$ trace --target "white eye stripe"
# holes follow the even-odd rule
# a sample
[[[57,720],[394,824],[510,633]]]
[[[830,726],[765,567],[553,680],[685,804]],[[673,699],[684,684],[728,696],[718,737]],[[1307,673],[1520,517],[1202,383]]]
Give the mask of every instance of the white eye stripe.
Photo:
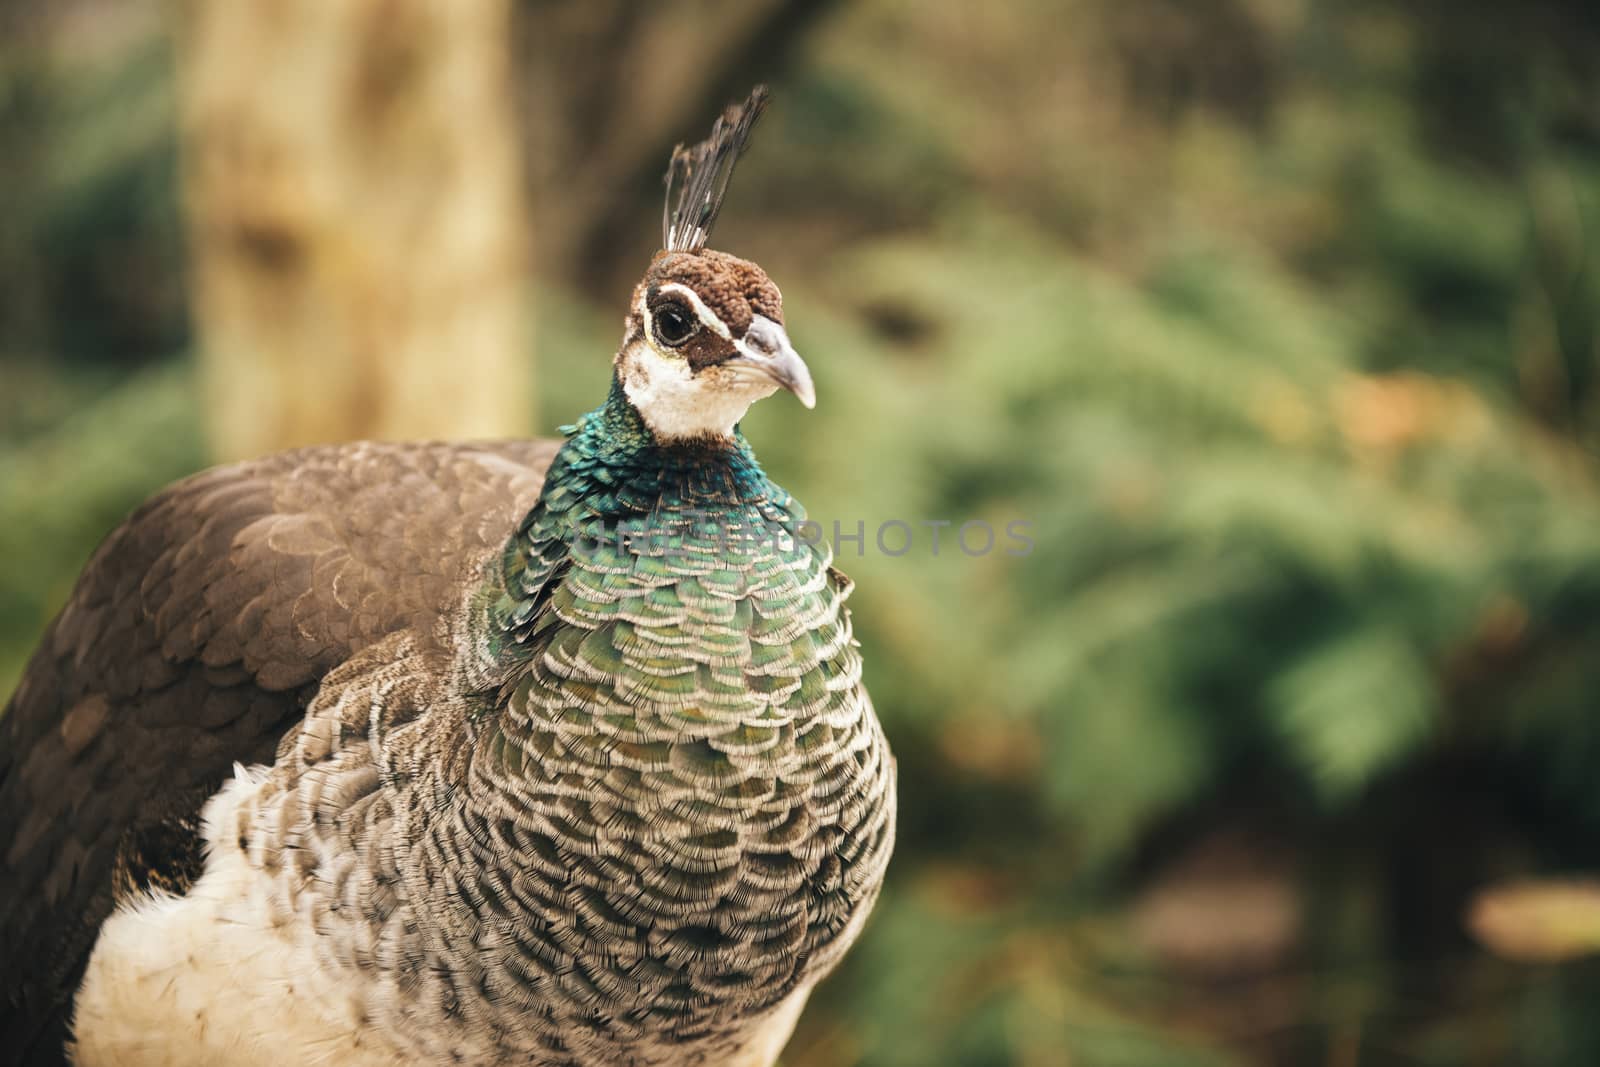
[[[670,291],[680,294],[685,298],[703,324],[723,339],[732,340],[731,331],[719,316],[709,308],[693,290],[680,283],[670,282],[659,286],[658,291],[664,293]]]

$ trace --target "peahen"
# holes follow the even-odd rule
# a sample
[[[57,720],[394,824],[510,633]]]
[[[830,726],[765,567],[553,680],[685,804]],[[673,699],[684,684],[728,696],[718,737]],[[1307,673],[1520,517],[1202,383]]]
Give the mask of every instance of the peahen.
[[[877,895],[894,840],[894,763],[864,687],[846,601],[851,585],[800,527],[802,508],[763,473],[737,424],[751,403],[784,388],[812,406],[812,379],[785,335],[781,293],[757,265],[704,248],[734,165],[766,100],[761,88],[669,165],[664,245],[633,292],[609,395],[559,442],[359,444],[310,448],[201,473],[160,493],[112,533],[90,561],[0,719],[0,1061],[99,1065],[437,1063],[563,1065],[773,1064],[812,988],[854,941]]]

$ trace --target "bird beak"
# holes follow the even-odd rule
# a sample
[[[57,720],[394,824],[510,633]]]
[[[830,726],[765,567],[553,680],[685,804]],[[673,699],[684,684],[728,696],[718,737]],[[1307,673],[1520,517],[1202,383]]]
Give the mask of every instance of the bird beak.
[[[791,392],[809,409],[815,407],[815,391],[809,369],[793,348],[783,327],[771,319],[756,314],[742,338],[734,344],[739,353],[731,362],[754,370]]]

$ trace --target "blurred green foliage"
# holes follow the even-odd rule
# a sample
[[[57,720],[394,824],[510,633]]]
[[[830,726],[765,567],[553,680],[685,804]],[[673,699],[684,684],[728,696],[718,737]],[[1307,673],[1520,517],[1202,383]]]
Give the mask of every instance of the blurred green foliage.
[[[838,978],[818,992],[785,1062],[797,1065],[1587,1064],[1600,1061],[1600,972],[1584,961],[1535,968],[1498,961],[1468,939],[1462,917],[1475,891],[1499,877],[1600,868],[1600,464],[1600,72],[1600,19],[1586,6],[1233,0],[970,4],[877,0],[837,10],[804,41],[725,217],[718,245],[761,261],[784,288],[792,334],[817,374],[818,411],[763,404],[745,425],[766,463],[824,523],[868,530],[868,552],[844,546],[873,693],[901,760],[902,844],[878,917]],[[183,337],[167,52],[158,29],[72,62],[3,53],[0,141],[21,160],[1,237],[0,427],[0,689],[6,689],[94,542],[149,490],[204,464]],[[623,291],[579,292],[547,263],[537,296],[543,430],[602,396]],[[1037,548],[1026,557],[930,549],[925,519],[1027,521]],[[914,525],[915,550],[897,558],[871,549],[872,531],[889,519]],[[653,247],[644,233],[616,257],[625,278]]]

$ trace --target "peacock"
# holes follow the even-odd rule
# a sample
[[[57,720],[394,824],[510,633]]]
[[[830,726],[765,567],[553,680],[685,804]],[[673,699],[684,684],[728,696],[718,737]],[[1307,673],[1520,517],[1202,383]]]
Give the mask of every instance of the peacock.
[[[774,1064],[811,990],[856,940],[881,887],[895,837],[895,763],[866,691],[846,600],[852,589],[822,540],[805,537],[803,508],[763,472],[738,424],[751,404],[784,389],[812,407],[813,380],[785,333],[782,294],[758,265],[706,247],[735,165],[768,98],[763,88],[719,117],[706,141],[671,154],[662,245],[633,291],[608,395],[557,442],[363,443],[307,448],[200,473],[151,498],[101,544],[41,642],[0,722],[0,1061],[101,1065],[509,1063],[568,1067]]]

